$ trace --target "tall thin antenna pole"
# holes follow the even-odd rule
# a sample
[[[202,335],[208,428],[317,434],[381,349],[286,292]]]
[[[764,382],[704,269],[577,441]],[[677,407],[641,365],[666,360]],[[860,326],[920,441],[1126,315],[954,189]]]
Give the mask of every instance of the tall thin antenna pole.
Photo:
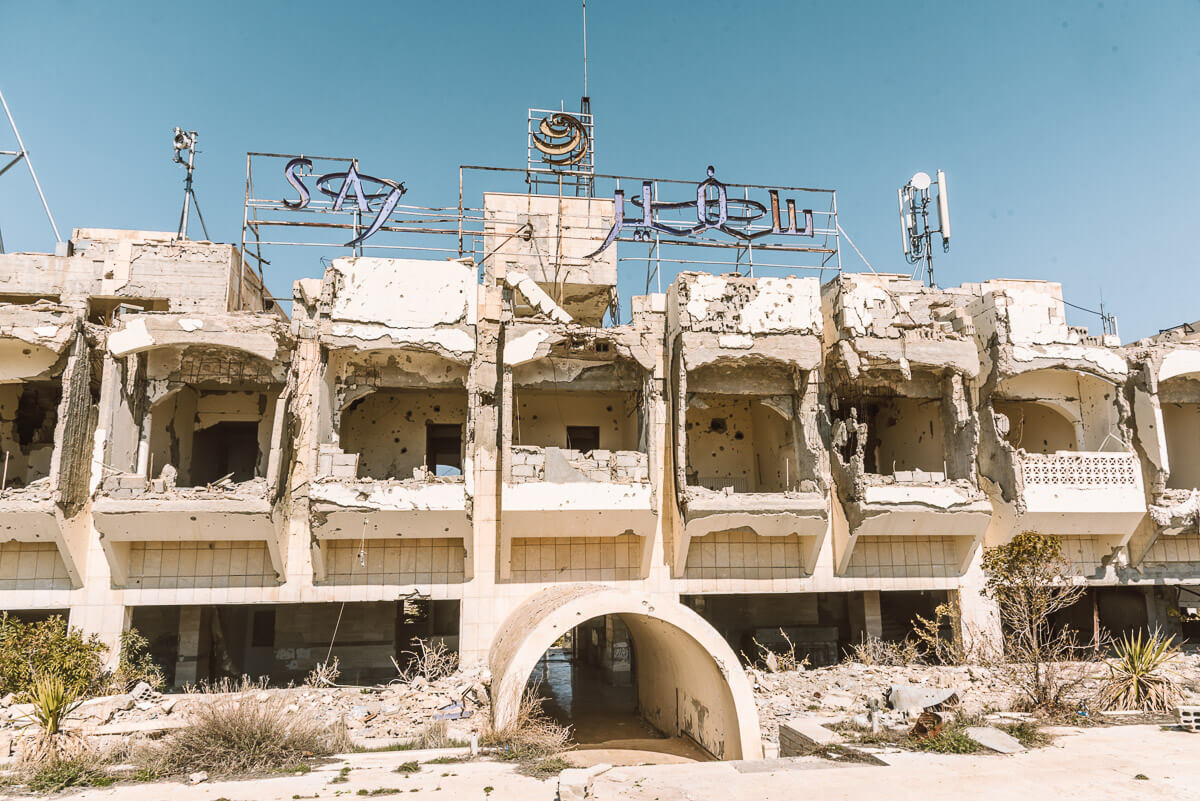
[[[587,29],[586,6],[586,0],[582,0],[583,43],[583,96],[589,98],[588,87],[587,50]]]
[[[51,225],[57,242],[63,241],[51,212],[37,176],[14,119],[1,90],[0,92],[0,104],[3,108],[16,138],[19,150],[18,158],[24,158],[27,165],[46,214]]]

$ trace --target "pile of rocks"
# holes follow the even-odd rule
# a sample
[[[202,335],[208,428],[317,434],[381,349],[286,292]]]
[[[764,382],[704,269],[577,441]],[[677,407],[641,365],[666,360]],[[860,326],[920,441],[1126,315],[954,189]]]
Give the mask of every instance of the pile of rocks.
[[[843,663],[816,669],[774,673],[750,670],[764,736],[776,740],[779,723],[800,715],[834,718],[845,718],[863,714],[873,705],[886,706],[886,690],[895,685],[909,685],[932,689],[957,689],[963,710],[972,713],[988,710],[1010,711],[1020,696],[1003,669],[974,665],[956,667],[916,665],[908,666],[870,666],[857,663]],[[1179,675],[1185,704],[1200,703],[1200,653],[1183,654],[1173,668]],[[1102,662],[1075,663],[1088,674],[1077,690],[1080,699],[1094,698],[1108,671]]]
[[[486,668],[473,667],[431,682],[420,676],[409,683],[395,682],[385,687],[296,687],[272,689],[250,689],[247,694],[261,702],[280,697],[289,713],[309,716],[331,725],[343,720],[353,742],[361,747],[385,746],[419,737],[434,724],[444,720],[448,738],[467,742],[472,734],[481,732],[489,716],[488,675]],[[66,725],[93,737],[123,737],[160,732],[186,725],[190,711],[214,698],[212,693],[156,693],[143,683],[128,694],[90,698],[70,715]],[[33,705],[17,703],[12,694],[0,699],[0,761],[12,756],[25,730],[33,724],[29,716]]]

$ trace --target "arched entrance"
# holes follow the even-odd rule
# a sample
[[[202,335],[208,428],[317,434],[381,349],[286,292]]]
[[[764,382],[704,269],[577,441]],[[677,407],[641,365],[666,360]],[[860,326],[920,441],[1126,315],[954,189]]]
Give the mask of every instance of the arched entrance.
[[[643,594],[590,584],[573,584],[553,587],[533,595],[511,613],[501,627],[489,653],[495,726],[501,728],[512,721],[529,677],[547,649],[572,628],[603,615],[617,615],[628,630],[636,656],[634,682],[639,713],[656,729],[668,735],[688,738],[718,759],[756,759],[762,756],[759,724],[752,688],[733,651],[713,627],[693,611],[673,600],[657,601]]]

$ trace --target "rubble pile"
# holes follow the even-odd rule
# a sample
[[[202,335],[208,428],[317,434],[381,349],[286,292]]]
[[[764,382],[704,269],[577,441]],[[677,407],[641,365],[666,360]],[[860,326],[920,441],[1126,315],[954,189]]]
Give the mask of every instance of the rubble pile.
[[[888,690],[895,686],[912,686],[930,690],[956,690],[963,709],[969,713],[1012,710],[1018,694],[1001,669],[977,665],[959,666],[870,666],[857,663],[843,663],[823,668],[773,673],[750,669],[764,738],[778,739],[778,725],[798,716],[826,717],[841,719],[863,715],[873,707],[886,708]],[[1183,704],[1200,703],[1200,652],[1183,654],[1174,666],[1184,693]],[[1078,689],[1080,701],[1094,696],[1108,670],[1103,662],[1087,663],[1088,676]]]
[[[19,500],[23,502],[35,502],[53,500],[53,486],[50,477],[42,477],[23,485],[18,479],[8,482],[4,488],[0,490],[0,500]]]
[[[333,725],[343,721],[356,748],[384,747],[417,738],[432,724],[444,720],[449,739],[467,742],[471,734],[481,732],[489,716],[488,671],[482,667],[471,667],[432,682],[420,676],[409,683],[395,682],[383,687],[295,687],[248,690],[245,694],[261,703],[282,696],[286,711]],[[66,725],[95,737],[149,735],[186,725],[189,711],[217,697],[210,693],[156,693],[143,683],[130,693],[89,699],[71,714]],[[25,728],[31,726],[32,704],[20,704],[11,694],[0,699],[0,761],[13,755]]]

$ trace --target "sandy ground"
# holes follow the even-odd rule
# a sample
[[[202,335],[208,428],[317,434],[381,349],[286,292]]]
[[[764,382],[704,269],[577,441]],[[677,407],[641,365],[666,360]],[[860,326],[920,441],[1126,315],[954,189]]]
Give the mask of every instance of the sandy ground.
[[[642,801],[729,801],[733,799],[793,801],[798,798],[843,799],[886,799],[890,801],[952,799],[1024,801],[1087,799],[1187,799],[1200,797],[1200,735],[1153,726],[1119,726],[1068,731],[1049,747],[1014,756],[986,755],[962,756],[907,753],[885,754],[888,767],[844,766],[813,758],[734,763],[701,763],[613,768],[596,779],[593,796],[600,801],[623,799]],[[192,787],[180,783],[130,784],[67,793],[56,797],[92,801],[287,801],[304,798],[408,798],[480,801],[550,801],[556,797],[557,779],[537,780],[519,775],[511,764],[483,760],[454,764],[423,764],[419,772],[403,776],[394,767],[410,760],[425,762],[433,755],[427,752],[386,752],[351,755],[331,762],[305,775],[203,783]],[[345,782],[331,783],[346,765],[350,768]]]

